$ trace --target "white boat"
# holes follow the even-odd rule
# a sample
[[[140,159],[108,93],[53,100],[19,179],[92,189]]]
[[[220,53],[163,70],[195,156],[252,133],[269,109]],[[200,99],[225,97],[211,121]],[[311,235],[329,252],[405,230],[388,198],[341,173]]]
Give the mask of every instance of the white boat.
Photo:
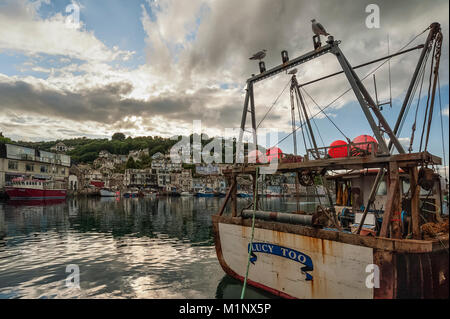
[[[118,192],[108,189],[104,188],[100,190],[100,196],[103,197],[113,197],[120,196],[120,192]]]
[[[209,189],[203,189],[196,193],[197,198],[198,197],[213,197],[215,196],[213,191]]]
[[[194,194],[189,192],[181,192],[181,194],[180,195],[184,197],[187,197],[194,196]]]

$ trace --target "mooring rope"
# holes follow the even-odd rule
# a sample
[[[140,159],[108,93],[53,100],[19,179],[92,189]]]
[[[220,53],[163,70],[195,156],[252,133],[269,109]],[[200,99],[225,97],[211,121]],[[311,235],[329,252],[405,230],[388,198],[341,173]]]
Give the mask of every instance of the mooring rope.
[[[256,167],[255,172],[255,184],[254,201],[254,205],[252,221],[252,230],[249,248],[248,249],[248,259],[245,278],[241,294],[241,299],[244,299],[246,288],[247,283],[250,264],[250,260],[251,258],[253,241],[254,235],[255,221],[255,217],[257,205],[258,191],[258,177],[259,169],[260,168]]]

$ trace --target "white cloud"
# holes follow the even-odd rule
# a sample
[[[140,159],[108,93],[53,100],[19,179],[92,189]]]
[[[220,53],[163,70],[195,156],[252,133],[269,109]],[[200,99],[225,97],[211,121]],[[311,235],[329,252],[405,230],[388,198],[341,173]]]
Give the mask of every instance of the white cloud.
[[[444,108],[444,111],[443,109],[442,114],[448,117],[449,115],[449,106],[448,104],[446,108]]]
[[[389,32],[391,53],[396,51],[435,20],[442,22],[443,34],[448,34],[448,2],[440,1],[432,5],[417,1],[400,3],[388,1],[379,1],[382,12],[382,27],[379,31],[365,29],[365,4],[352,1],[340,1],[339,5],[328,1],[309,2],[297,0],[275,1],[248,0],[243,2],[236,0],[211,1],[207,0],[180,1],[168,0],[148,1],[151,11],[142,6],[140,19],[145,33],[147,63],[132,69],[107,63],[115,59],[127,60],[133,53],[105,46],[94,34],[83,29],[64,28],[65,18],[61,13],[44,20],[37,16],[36,7],[23,0],[15,1],[7,0],[6,6],[0,7],[0,50],[16,50],[31,56],[44,53],[54,55],[67,65],[61,68],[43,67],[37,62],[23,67],[48,74],[48,78],[40,79],[30,76],[0,77],[0,82],[28,84],[43,96],[41,103],[51,103],[55,93],[67,95],[66,104],[73,105],[74,97],[88,98],[94,111],[105,112],[102,101],[106,100],[112,104],[108,113],[114,120],[104,114],[104,124],[97,124],[106,132],[121,128],[133,134],[156,134],[169,136],[175,133],[188,133],[193,119],[201,119],[212,133],[222,128],[239,126],[244,97],[245,80],[253,73],[257,73],[257,63],[247,60],[251,54],[263,48],[268,49],[266,68],[280,64],[280,51],[287,48],[291,59],[312,49],[310,19],[314,17],[321,21],[336,38],[342,41],[341,47],[350,62],[355,65],[387,54],[387,36]],[[392,60],[393,98],[400,101],[407,87],[418,57],[418,51]],[[255,85],[255,98],[258,122],[289,80],[287,75],[281,74],[275,78]],[[325,106],[350,86],[343,75],[306,88],[320,106]],[[299,67],[298,80],[304,82],[340,70],[335,56],[327,55]],[[266,121],[283,131],[290,132],[289,94],[287,89]],[[377,83],[380,100],[386,100],[389,96],[387,67],[383,67],[377,74]],[[448,40],[446,36],[441,61],[441,83],[448,84]],[[47,116],[62,118],[66,121],[73,115],[70,109],[64,112],[64,107],[51,106],[52,113]],[[329,112],[342,107],[356,98],[351,91],[332,105]],[[119,84],[130,89],[113,96],[118,100],[113,102],[107,88]],[[130,114],[142,119],[138,124],[123,120]],[[356,71],[362,77],[377,65],[373,65]],[[306,99],[313,115],[319,111],[312,101]],[[373,93],[373,82],[370,76],[365,83],[369,91]],[[25,100],[24,96],[16,99],[18,109]],[[69,57],[83,60],[81,64],[71,63]],[[85,126],[80,125],[79,130],[93,132]],[[24,114],[29,114],[27,106],[23,106]],[[222,84],[227,84],[229,89],[221,89]],[[76,121],[65,122],[73,127]],[[425,34],[415,44],[423,42]]]
[[[25,0],[8,0],[0,6],[0,50],[10,50],[22,52],[28,55],[42,54],[57,55],[61,55],[88,61],[112,61],[116,59],[128,59],[133,52],[110,49],[96,38],[94,34],[83,29],[83,26],[79,29],[69,27],[66,23],[66,17],[62,13],[58,13],[47,19],[43,19],[39,17],[36,11],[41,2],[31,3]]]

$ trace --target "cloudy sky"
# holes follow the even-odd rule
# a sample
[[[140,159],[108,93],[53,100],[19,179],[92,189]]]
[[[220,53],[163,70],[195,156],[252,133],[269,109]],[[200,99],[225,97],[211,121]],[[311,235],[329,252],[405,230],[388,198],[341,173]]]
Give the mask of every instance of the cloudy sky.
[[[191,134],[193,120],[201,120],[204,130],[211,135],[222,135],[224,128],[239,127],[243,104],[246,79],[253,73],[258,73],[257,62],[247,60],[250,55],[262,49],[267,49],[266,66],[270,68],[280,63],[280,52],[287,49],[291,58],[312,50],[311,18],[319,20],[336,39],[342,40],[341,47],[351,64],[355,65],[386,55],[388,51],[388,36],[390,53],[396,52],[435,21],[441,23],[444,37],[440,77],[441,101],[445,134],[445,145],[448,146],[448,1],[389,1],[229,0],[81,0],[76,2],[61,0],[0,0],[0,129],[6,137],[25,140],[48,140],[81,136],[96,137],[109,137],[117,130],[133,136]],[[372,134],[351,91],[327,108],[327,113],[350,139],[362,134]],[[385,117],[393,125],[419,55],[416,51],[391,60],[393,107],[383,110]],[[282,74],[255,86],[257,122],[261,119],[288,82],[290,76]],[[322,107],[326,106],[350,86],[343,75],[306,87],[307,92]],[[300,83],[340,70],[335,56],[327,55],[297,68]],[[286,135],[291,130],[288,92],[286,90],[260,127],[276,127]],[[313,124],[321,133],[319,145],[344,137],[320,113]],[[389,99],[388,64],[384,64],[376,73],[379,98],[382,102]],[[441,156],[439,100],[436,102],[430,150]],[[380,27],[370,29],[366,27],[367,7],[372,2],[380,7]],[[402,142],[409,145],[415,105],[402,130]],[[356,71],[362,78],[375,68],[375,64]],[[375,92],[371,74],[364,82],[370,92]],[[318,109],[310,98],[305,98],[312,114],[316,114]],[[420,102],[417,123],[422,121],[425,101]],[[425,42],[426,32],[411,43],[410,47]],[[291,151],[293,139],[289,138],[279,145]],[[304,150],[298,135],[299,149]]]

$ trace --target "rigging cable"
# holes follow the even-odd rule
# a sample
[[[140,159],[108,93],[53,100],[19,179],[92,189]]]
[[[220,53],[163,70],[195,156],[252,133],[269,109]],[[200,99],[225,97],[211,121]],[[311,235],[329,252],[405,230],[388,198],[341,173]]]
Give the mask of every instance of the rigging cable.
[[[331,119],[320,107],[318,104],[306,90],[303,86],[302,88],[303,90],[307,95],[319,109],[327,118],[335,127],[344,137],[346,140],[350,142],[350,139],[344,134],[342,130],[339,129],[339,128]]]
[[[314,157],[319,158],[320,158],[320,156],[317,149],[316,150],[317,145],[315,142],[315,138],[313,144],[313,138],[314,138],[313,134],[312,128],[309,123],[308,129],[307,127],[306,131],[311,151],[312,150],[314,150],[314,154],[313,152]],[[304,119],[304,123],[307,123],[308,118],[308,114],[306,112],[306,102],[304,98],[300,96],[301,93],[299,89],[298,91],[296,91],[298,98],[297,102],[298,102],[300,98],[303,103],[305,107],[305,109],[300,109],[300,105],[301,104],[297,103],[297,106],[299,114],[303,111],[304,111],[303,115]],[[306,149],[306,144],[305,147]],[[307,149],[306,152],[307,154]]]
[[[306,123],[307,118],[307,114],[304,114],[301,112],[299,98],[300,100],[300,98],[297,93],[299,92],[296,92],[297,104],[298,113],[303,115],[302,123]],[[313,147],[313,145],[309,130],[307,127],[306,132],[306,133],[308,140],[309,144],[309,148],[312,149]],[[305,143],[305,148],[307,152],[307,146]],[[303,120],[304,118],[304,122]],[[303,129],[302,130],[303,132]]]
[[[422,129],[422,131],[420,143],[419,152],[421,152],[422,148],[423,139],[425,131],[425,128],[427,120],[431,115],[429,111],[429,108],[431,112],[430,101],[430,94],[432,83],[433,70],[434,62],[434,58],[436,47],[436,42],[435,42],[433,47],[433,51],[432,56],[430,69],[429,82],[428,92],[427,101],[425,112],[424,121]],[[426,149],[426,146],[423,147]]]
[[[389,61],[388,66],[389,74],[389,82],[390,100],[390,106],[392,109],[392,94],[391,77],[391,61]],[[389,33],[388,35],[388,39],[387,43],[388,47],[388,56],[390,53],[390,42]]]
[[[427,151],[431,127],[434,111],[435,100],[436,86],[439,75],[439,68],[441,52],[442,40],[442,34],[440,31],[436,36],[435,45],[436,51],[436,55],[433,55],[434,60],[432,61],[435,61],[435,65],[433,69],[434,74],[432,94],[429,113],[427,129],[426,138],[424,146],[424,151]]]
[[[438,75],[438,89],[439,99],[440,113],[441,133],[442,146],[443,154],[444,166],[444,170],[445,182],[448,183],[447,174],[446,156],[444,138],[443,120],[442,107],[441,99],[440,86],[440,82],[439,73]],[[447,204],[448,206],[448,202],[447,200]]]
[[[322,109],[311,117],[312,118],[316,117],[319,114],[328,108],[334,103],[346,94],[352,90],[352,88],[351,87],[342,93]],[[361,79],[361,82],[374,73],[385,64],[393,58],[391,56],[390,58],[381,63],[381,64],[368,73],[368,74]],[[411,44],[413,42],[420,36],[428,30],[431,28],[429,27],[411,39],[410,41],[397,51],[397,53],[401,51]],[[293,132],[288,135],[282,139],[276,144],[274,146],[278,145],[288,138],[290,135],[294,133],[295,132]],[[302,125],[295,130],[296,131],[302,127],[305,123],[302,124]]]
[[[402,119],[401,120],[397,134],[399,136],[401,132],[405,122],[411,106],[414,99],[417,88],[419,84],[419,81],[415,81],[410,97],[408,101],[405,113]],[[418,79],[422,78],[421,87],[423,84],[423,78],[425,74],[426,70],[426,64],[428,60],[429,55],[429,51],[427,51],[423,60],[423,62],[420,70],[419,71],[417,79]]]
[[[258,124],[256,128],[257,129],[259,128],[261,124],[265,119],[270,111],[271,111],[278,101],[279,99],[286,89],[291,82],[291,80],[290,79],[284,88],[275,100],[271,107],[269,109],[265,114],[261,120]]]
[[[297,108],[299,116],[299,120],[301,124],[300,128],[301,127],[302,127],[301,131],[304,143],[305,151],[305,155],[307,152],[308,146],[305,137],[305,135],[303,127],[305,123],[305,121],[303,121],[302,113],[300,111],[299,107],[299,103],[298,99],[297,94],[296,95],[294,90],[295,97],[297,101]],[[293,129],[293,135],[298,129],[298,127],[296,127],[294,131]]]
[[[311,119],[311,120],[314,124],[318,133],[320,140],[321,138],[322,146],[325,147],[325,144],[322,137],[319,129],[315,120],[316,119]],[[305,106],[307,110],[310,114],[312,114],[311,109],[310,109],[308,104],[307,103],[305,98],[304,100]],[[320,107],[319,108],[320,110]]]
[[[414,120],[411,130],[412,131],[410,139],[409,153],[411,153],[413,149],[414,138],[416,129],[417,120],[419,105],[420,105],[421,95],[425,74],[426,66],[426,62],[428,58],[428,52],[425,57],[424,62],[420,69],[418,79],[420,79],[420,88],[416,108]],[[408,101],[408,105],[404,116],[399,127],[398,134],[399,136],[400,134],[408,114],[412,103],[412,98],[410,103]],[[415,92],[417,88],[418,83],[417,81],[414,90],[414,95],[415,97]]]

